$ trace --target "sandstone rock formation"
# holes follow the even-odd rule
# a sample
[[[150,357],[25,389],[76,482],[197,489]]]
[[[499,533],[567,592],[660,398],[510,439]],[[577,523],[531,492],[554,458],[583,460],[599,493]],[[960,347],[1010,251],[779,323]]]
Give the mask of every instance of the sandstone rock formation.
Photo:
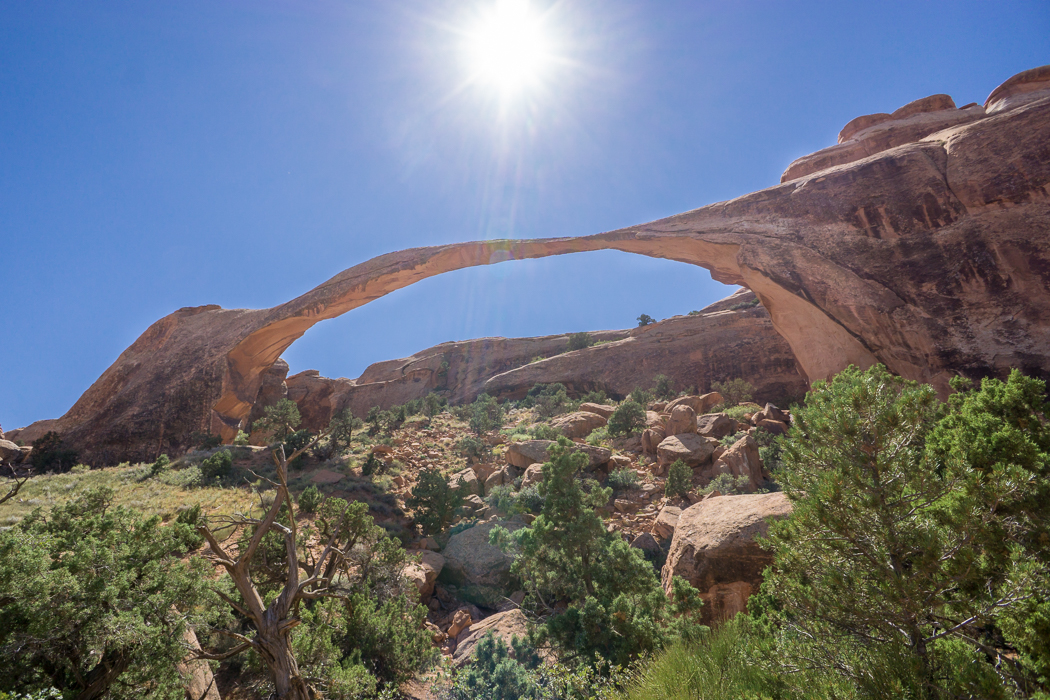
[[[736,477],[746,477],[748,481],[747,490],[754,493],[764,482],[763,467],[760,457],[758,443],[749,435],[745,435],[715,459],[709,471],[700,474],[706,482],[720,474],[726,474]]]
[[[469,660],[477,644],[484,636],[490,632],[509,646],[514,636],[525,640],[528,631],[526,618],[520,610],[514,609],[493,615],[471,625],[465,630],[466,636],[458,640],[456,650],[453,656],[453,663],[458,667],[463,667]]]
[[[419,562],[413,561],[406,565],[404,573],[406,578],[414,584],[419,594],[420,602],[424,604],[428,603],[434,591],[435,583],[445,564],[445,559],[438,553],[426,550],[409,552],[414,557],[419,557]]]
[[[680,459],[684,461],[690,467],[698,467],[710,459],[715,448],[717,441],[699,435],[695,433],[682,434],[669,436],[659,443],[657,451],[660,466],[665,467]]]
[[[555,417],[551,422],[551,426],[569,438],[584,438],[594,430],[606,425],[606,419],[600,415],[584,411],[578,411]]]
[[[771,554],[761,549],[754,538],[766,532],[769,519],[788,517],[792,507],[784,493],[772,493],[708,498],[682,511],[677,521],[667,561],[662,570],[662,582],[665,590],[670,596],[673,576],[681,576],[698,589],[705,602],[702,612],[705,624],[717,622],[745,609],[747,599],[761,582],[763,569],[772,562]]]
[[[807,380],[824,379],[852,363],[864,367],[880,361],[905,378],[931,382],[945,395],[951,375],[1003,375],[1013,367],[1043,378],[1050,374],[1050,71],[1046,66],[1015,76],[993,91],[985,105],[957,109],[941,96],[920,100],[884,118],[862,120],[843,132],[843,143],[792,164],[781,185],[650,223],[585,237],[454,244],[389,253],[347,270],[290,302],[266,310],[227,310],[212,306],[181,309],[157,322],[129,347],[61,419],[40,422],[8,436],[29,442],[52,428],[91,462],[146,459],[184,445],[190,432],[209,429],[230,440],[252,415],[267,376],[286,348],[315,323],[337,316],[399,288],[442,272],[518,259],[611,249],[705,266],[719,281],[746,286],[759,297],[776,331],[785,339]],[[617,343],[643,343],[688,325],[688,319],[632,330],[627,338],[495,374],[479,383],[496,394],[558,377],[588,377],[577,358],[605,359]],[[758,355],[695,340],[690,366],[710,368],[711,356],[733,363],[760,362]],[[438,380],[444,365],[436,355],[424,365],[401,366],[399,381],[407,386]],[[698,322],[731,336],[734,314],[719,311]]]
[[[476,525],[452,536],[442,553],[445,561],[442,577],[458,585],[470,585],[492,590],[498,593],[509,588],[512,557],[489,543],[489,533],[498,523],[513,532],[524,525],[519,519],[513,519],[502,523],[490,522]]]

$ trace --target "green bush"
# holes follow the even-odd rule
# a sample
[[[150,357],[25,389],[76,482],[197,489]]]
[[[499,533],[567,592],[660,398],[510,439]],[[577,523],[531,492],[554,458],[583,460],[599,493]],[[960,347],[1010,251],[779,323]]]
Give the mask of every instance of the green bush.
[[[203,460],[199,466],[203,484],[208,485],[218,482],[224,482],[229,478],[232,472],[232,454],[227,450],[222,450]]]
[[[508,485],[501,485],[493,488],[485,498],[484,501],[494,508],[505,513],[512,513],[516,511],[517,497],[512,486]]]
[[[479,395],[470,408],[469,417],[470,430],[479,436],[493,430],[497,430],[502,427],[504,417],[503,408],[495,398],[484,393]]]
[[[655,400],[655,396],[652,391],[639,388],[635,388],[627,397],[627,401],[633,401],[645,408]]]
[[[759,305],[759,300],[756,296],[756,298],[746,302],[742,302],[734,304],[729,307],[729,310],[733,311],[746,309],[753,308]]]
[[[597,428],[590,433],[585,440],[587,444],[594,446],[601,446],[603,442],[609,438],[609,431],[607,426],[603,426],[598,428]]]
[[[160,475],[170,464],[171,461],[167,454],[161,454],[151,466],[151,476],[156,477]]]
[[[619,405],[610,417],[606,427],[609,435],[616,437],[629,435],[644,429],[646,420],[646,411],[643,405],[629,399]]]
[[[577,404],[571,400],[564,385],[559,383],[551,384],[536,384],[529,391],[520,404],[524,407],[535,407],[538,417],[547,418],[574,410]]]
[[[197,528],[205,523],[205,519],[200,504],[195,504],[194,506],[181,510],[176,517],[176,523],[188,526],[184,529],[176,529],[177,534],[181,536],[182,541],[187,550],[194,550],[200,547],[204,541],[204,537],[198,532]]]
[[[314,439],[314,434],[305,429],[291,433],[284,441],[284,447],[286,456],[290,456],[295,452],[307,446]]]
[[[638,327],[643,327],[651,324],[655,322],[655,319],[647,314],[641,314],[637,319],[638,323]]]
[[[190,442],[200,450],[210,450],[222,445],[222,440],[220,435],[214,434],[209,431],[194,431],[190,436]]]
[[[749,477],[745,476],[735,476],[723,473],[716,476],[708,483],[709,484],[698,492],[702,495],[705,495],[717,491],[723,495],[731,495],[747,493],[750,483]]]
[[[613,493],[617,494],[628,491],[637,489],[640,487],[637,473],[632,468],[617,468],[610,472],[605,485],[613,489]]]
[[[665,495],[669,497],[684,497],[692,488],[692,478],[693,474],[692,470],[683,460],[679,459],[672,463],[669,468],[668,475],[665,485]]]
[[[587,392],[587,393],[580,397],[580,403],[593,403],[601,405],[607,404],[609,400],[608,396],[605,391],[600,389]]]
[[[657,374],[653,380],[653,392],[657,399],[670,399],[675,397],[675,393],[672,380],[667,376],[663,374]]]
[[[545,501],[545,497],[537,484],[531,484],[530,486],[522,488],[517,493],[516,501],[519,511],[526,513],[539,513],[542,509]]]
[[[560,433],[548,423],[538,423],[528,429],[527,433],[534,439],[549,440],[556,440]]]
[[[300,412],[295,402],[286,398],[282,398],[273,405],[266,408],[263,417],[256,421],[253,426],[253,431],[259,431],[269,434],[273,442],[282,442],[297,429],[301,422]]]
[[[584,349],[593,345],[594,341],[590,334],[585,332],[569,333],[568,351],[574,351]]]
[[[66,448],[61,437],[57,432],[49,431],[32,443],[33,449],[29,456],[29,462],[37,472],[48,472],[52,471],[60,473],[68,471],[77,464],[78,454],[75,450]]]
[[[448,403],[447,399],[434,392],[430,392],[423,400],[423,413],[429,417],[432,417],[442,412]]]
[[[753,386],[748,382],[740,378],[736,378],[723,382],[712,382],[711,387],[713,392],[718,392],[723,398],[723,404],[725,408],[730,408],[751,400],[753,393]]]
[[[237,446],[248,446],[250,443],[250,435],[242,430],[238,430],[237,434],[233,440],[233,444]]]
[[[320,491],[315,485],[311,485],[304,490],[298,497],[298,504],[300,512],[311,514],[315,512],[323,500],[323,496]]]
[[[362,471],[362,475],[367,477],[381,472],[386,465],[375,454],[370,452],[368,456],[361,466]]]
[[[416,485],[412,488],[410,497],[406,501],[406,505],[414,511],[414,519],[422,527],[424,534],[434,534],[442,532],[452,521],[463,507],[464,495],[460,489],[454,489],[450,486],[446,477],[437,469],[426,469],[420,473]]]
[[[456,450],[460,455],[469,459],[481,460],[489,451],[489,447],[483,440],[476,436],[472,435],[466,435],[456,443]]]

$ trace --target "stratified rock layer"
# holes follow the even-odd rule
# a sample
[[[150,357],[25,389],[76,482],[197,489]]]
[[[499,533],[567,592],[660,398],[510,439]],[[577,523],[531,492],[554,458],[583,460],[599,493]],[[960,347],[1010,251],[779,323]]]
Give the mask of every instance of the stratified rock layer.
[[[867,366],[879,361],[906,378],[931,382],[945,395],[951,375],[1002,375],[1014,367],[1045,378],[1050,373],[1050,70],[1045,66],[1011,78],[993,92],[984,108],[951,109],[941,97],[922,102],[892,119],[854,131],[841,146],[864,141],[864,130],[880,130],[859,160],[828,159],[799,170],[779,186],[647,224],[586,237],[454,244],[387,254],[347,270],[289,303],[265,310],[226,310],[213,306],[183,309],[153,324],[62,417],[8,435],[28,441],[53,428],[96,463],[145,458],[182,444],[193,430],[211,429],[230,439],[251,415],[267,374],[283,352],[311,326],[427,277],[464,267],[593,250],[613,249],[704,266],[721,282],[744,285],[756,293],[809,381],[826,378],[850,364]],[[500,388],[500,374],[486,381]]]

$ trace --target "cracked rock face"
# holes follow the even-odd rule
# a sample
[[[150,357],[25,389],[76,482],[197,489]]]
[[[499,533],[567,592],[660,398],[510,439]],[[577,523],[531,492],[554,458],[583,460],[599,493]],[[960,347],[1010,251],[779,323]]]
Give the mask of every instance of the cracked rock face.
[[[761,191],[646,224],[591,236],[455,244],[390,253],[349,269],[298,298],[268,310],[227,310],[214,306],[182,309],[153,324],[99,379],[61,419],[41,422],[7,437],[29,441],[53,428],[96,463],[150,458],[169,446],[183,444],[190,432],[209,428],[230,440],[246,422],[279,355],[315,323],[342,314],[390,292],[441,272],[513,260],[609,248],[705,266],[718,281],[746,286],[755,293],[809,381],[827,378],[850,364],[868,366],[879,361],[906,378],[931,382],[945,395],[951,375],[1003,375],[1012,367],[1045,378],[1050,370],[1050,66],[1015,75],[993,91],[985,105],[958,108],[938,95],[843,130],[844,142],[792,165],[783,183]],[[480,382],[499,390],[501,373]],[[844,157],[842,147],[859,149]]]

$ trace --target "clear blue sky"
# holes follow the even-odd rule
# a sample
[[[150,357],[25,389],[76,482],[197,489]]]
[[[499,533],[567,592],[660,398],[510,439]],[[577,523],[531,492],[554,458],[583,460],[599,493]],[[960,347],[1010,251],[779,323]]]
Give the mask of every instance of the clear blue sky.
[[[559,57],[534,86],[506,102],[488,82],[469,83],[461,31],[487,3],[440,0],[91,2],[0,1],[0,425],[7,429],[59,415],[154,321],[182,306],[266,307],[288,300],[347,267],[396,249],[484,238],[589,234],[655,219],[773,185],[791,159],[832,144],[840,127],[857,115],[890,110],[931,93],[947,92],[959,105],[984,99],[997,84],[1019,71],[1050,62],[1050,2],[1027,2],[627,2],[623,0],[534,0]],[[356,376],[372,361],[401,357],[442,341],[492,335],[521,336],[632,326],[640,312],[660,318],[697,309],[729,292],[700,268],[610,252],[498,265],[437,277],[316,327],[285,354],[294,371],[315,368],[329,376]]]

